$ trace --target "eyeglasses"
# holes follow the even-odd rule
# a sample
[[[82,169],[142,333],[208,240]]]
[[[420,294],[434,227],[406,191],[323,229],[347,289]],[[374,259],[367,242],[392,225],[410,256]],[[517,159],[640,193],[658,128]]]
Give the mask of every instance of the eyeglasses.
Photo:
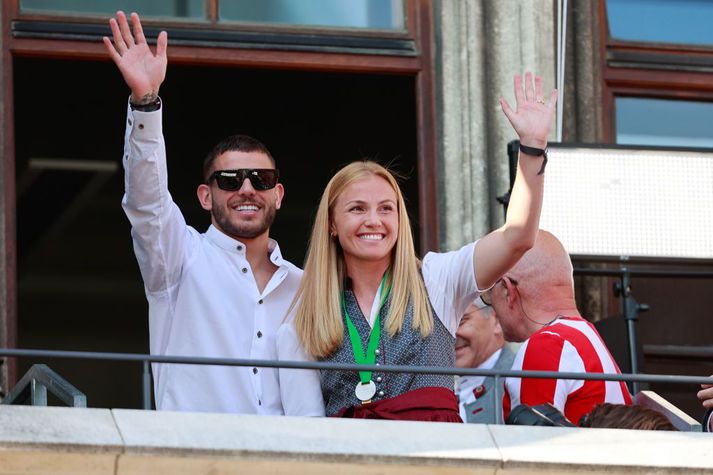
[[[492,306],[492,296],[491,292],[497,285],[504,282],[504,277],[499,278],[493,285],[490,290],[487,291],[480,295],[480,299],[485,305]],[[513,285],[513,286],[517,287],[518,281],[509,276],[507,277]]]
[[[246,178],[250,180],[252,186],[255,190],[262,191],[272,189],[277,185],[279,178],[279,171],[276,169],[235,169],[233,170],[217,170],[210,175],[207,181],[209,185],[214,179],[220,189],[226,191],[235,191],[240,189],[243,183]]]

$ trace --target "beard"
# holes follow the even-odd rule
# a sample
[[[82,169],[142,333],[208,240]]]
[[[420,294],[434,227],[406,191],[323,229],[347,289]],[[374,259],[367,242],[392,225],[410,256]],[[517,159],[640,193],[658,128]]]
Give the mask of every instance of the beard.
[[[276,207],[274,203],[268,203],[263,207],[264,215],[262,219],[258,219],[247,221],[234,222],[230,220],[229,211],[227,208],[227,204],[223,206],[219,206],[213,203],[211,213],[218,227],[226,234],[234,238],[241,239],[251,239],[261,235],[268,231],[274,220],[276,215]]]

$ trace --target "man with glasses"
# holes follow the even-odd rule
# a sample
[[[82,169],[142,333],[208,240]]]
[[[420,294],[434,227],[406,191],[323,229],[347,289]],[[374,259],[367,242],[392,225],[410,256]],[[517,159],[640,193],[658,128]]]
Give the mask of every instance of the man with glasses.
[[[106,49],[131,90],[124,149],[125,191],[122,205],[131,223],[135,251],[144,281],[149,307],[150,350],[151,354],[277,360],[276,334],[299,284],[302,271],[282,258],[278,244],[269,238],[269,230],[284,195],[275,161],[265,146],[253,138],[239,135],[229,137],[216,145],[205,160],[203,182],[198,186],[197,195],[202,208],[211,213],[211,227],[202,234],[188,225],[168,192],[165,149],[161,121],[161,102],[158,95],[167,67],[167,33],[159,33],[155,55],[149,50],[138,15],[131,13],[131,25],[122,11],[109,21],[114,40],[104,37]],[[153,364],[157,409],[172,410],[246,413],[272,415],[284,413],[277,369],[247,367]],[[323,414],[323,407],[299,408],[302,414]]]
[[[485,294],[468,307],[460,322],[456,332],[455,355],[455,366],[461,368],[494,369],[510,370],[512,366],[515,354],[506,346],[501,327],[492,308],[486,301]],[[456,387],[461,418],[464,422],[492,424],[496,422],[494,407],[495,397],[503,397],[502,387],[495,389],[495,377],[475,376],[459,377]]]
[[[494,285],[490,292],[493,306],[508,341],[525,341],[516,355],[512,369],[588,373],[620,373],[617,365],[594,326],[582,317],[576,307],[572,264],[568,254],[557,238],[548,232],[540,230],[534,245],[509,272]],[[550,403],[565,414],[568,419],[575,424],[596,405],[602,403],[631,404],[631,397],[624,382],[565,379],[507,378],[504,408],[506,419],[511,408],[524,404],[531,406]]]

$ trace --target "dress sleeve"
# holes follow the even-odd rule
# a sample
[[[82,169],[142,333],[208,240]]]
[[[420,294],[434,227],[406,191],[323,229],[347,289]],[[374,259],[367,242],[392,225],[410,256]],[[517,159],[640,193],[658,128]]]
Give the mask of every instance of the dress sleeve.
[[[133,239],[134,248],[147,292],[154,293],[165,291],[178,283],[188,243],[193,237],[186,224],[183,216],[169,194],[167,180],[166,150],[162,133],[162,111],[147,112],[133,111],[128,107],[123,160],[125,172],[125,192],[122,202],[122,206],[132,226],[131,234]]]
[[[312,370],[279,368],[279,380],[280,394],[285,415],[292,416],[325,416],[325,408],[321,388],[319,370]],[[285,322],[278,330],[276,342],[277,347],[278,361],[315,361],[305,353],[294,328],[291,322]]]

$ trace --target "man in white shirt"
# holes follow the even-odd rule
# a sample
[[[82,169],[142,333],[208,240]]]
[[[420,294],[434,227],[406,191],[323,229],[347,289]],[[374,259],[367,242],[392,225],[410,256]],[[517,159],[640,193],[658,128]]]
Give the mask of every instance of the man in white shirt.
[[[144,281],[149,307],[150,350],[152,354],[261,359],[277,359],[276,334],[299,284],[301,270],[283,259],[278,244],[269,238],[269,229],[284,195],[274,160],[263,144],[247,136],[231,136],[219,143],[205,160],[203,182],[196,190],[201,206],[211,213],[211,227],[203,234],[188,225],[168,192],[165,149],[161,123],[162,105],[158,95],[167,67],[167,33],[159,33],[155,55],[148,48],[138,15],[131,13],[131,28],[123,11],[109,21],[114,40],[104,37],[106,49],[131,90],[124,149],[125,191],[122,205],[131,223],[134,248]],[[153,364],[157,409],[168,410],[246,413],[271,415],[284,413],[280,392],[278,370],[265,368],[163,364]]]
[[[502,329],[495,315],[493,308],[486,303],[479,297],[474,304],[470,305],[461,320],[456,335],[455,349],[456,353],[456,367],[465,368],[490,369],[511,369],[515,354],[505,344]],[[496,395],[495,381],[493,377],[477,376],[465,376],[458,379],[456,391],[459,401],[460,415],[464,422],[492,424],[496,422],[494,402]],[[501,379],[501,387],[496,389],[498,398],[502,400],[504,379]]]

